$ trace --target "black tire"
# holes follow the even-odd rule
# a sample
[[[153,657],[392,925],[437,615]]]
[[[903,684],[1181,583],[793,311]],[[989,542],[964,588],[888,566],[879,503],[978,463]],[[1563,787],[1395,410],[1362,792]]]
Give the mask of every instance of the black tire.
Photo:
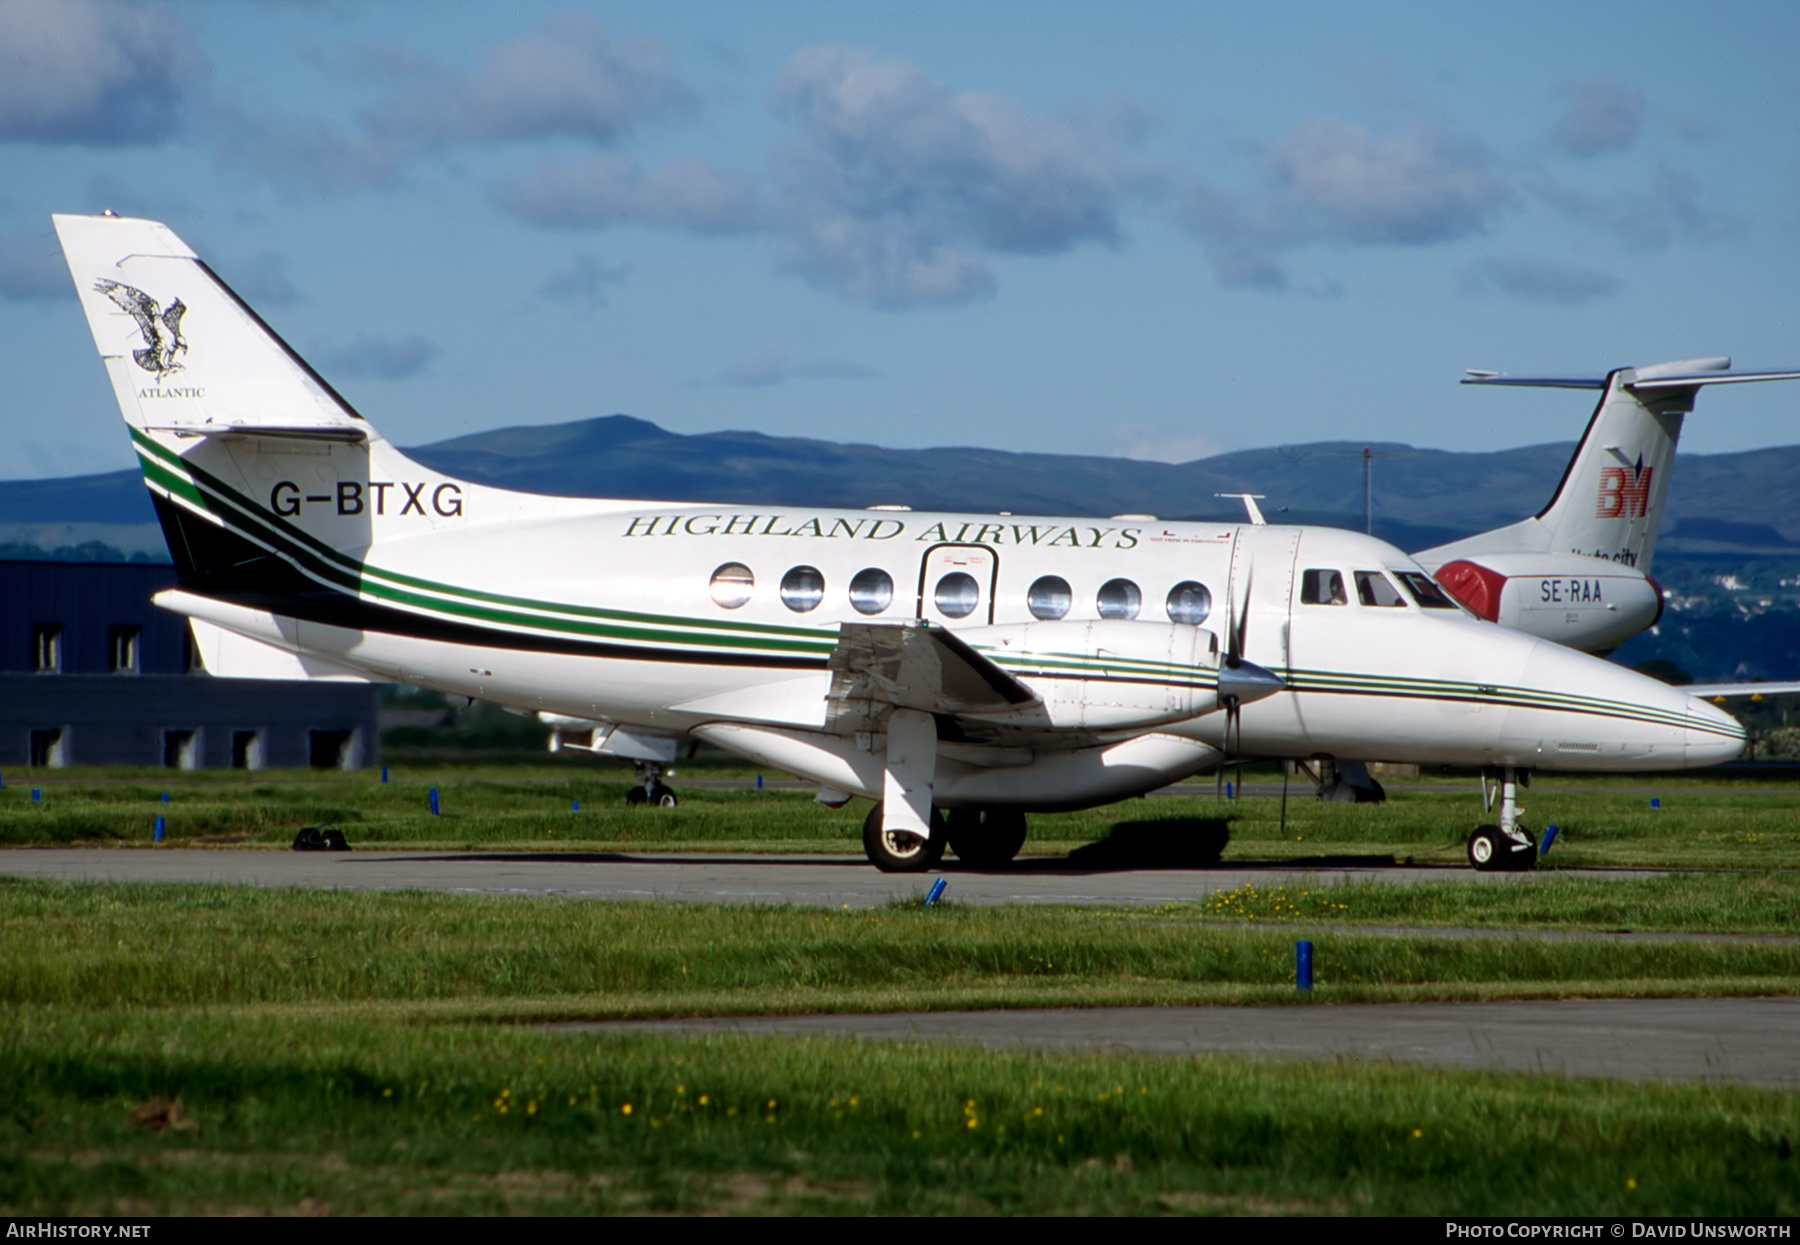
[[[934,808],[932,812],[932,836],[923,842],[915,835],[904,833],[887,834],[882,831],[883,804],[878,802],[873,806],[865,820],[863,831],[863,845],[869,861],[883,872],[902,873],[926,872],[938,865],[942,859],[946,839],[943,815]]]
[[[1473,832],[1468,841],[1467,850],[1469,862],[1474,869],[1485,872],[1506,870],[1512,844],[1496,825],[1481,826]]]
[[[673,808],[678,805],[678,799],[674,791],[661,782],[656,782],[648,792],[642,785],[635,785],[627,790],[626,803],[629,807],[650,807]]]
[[[341,829],[335,826],[328,826],[322,832],[322,837],[325,849],[333,851],[346,851],[351,850]]]
[[[966,807],[951,810],[946,819],[946,838],[950,849],[963,864],[978,868],[998,868],[1009,864],[1017,855],[1026,840],[1028,830],[1024,814],[1016,809],[983,807]]]
[[[1526,872],[1533,869],[1537,861],[1538,852],[1535,843],[1522,847],[1508,841],[1504,868],[1510,871]],[[1526,830],[1521,825],[1520,830]]]
[[[1502,832],[1499,827],[1490,825],[1478,828],[1471,836],[1468,843],[1468,855],[1471,866],[1480,871],[1528,871],[1535,867],[1538,855],[1536,846],[1531,844],[1521,845]]]

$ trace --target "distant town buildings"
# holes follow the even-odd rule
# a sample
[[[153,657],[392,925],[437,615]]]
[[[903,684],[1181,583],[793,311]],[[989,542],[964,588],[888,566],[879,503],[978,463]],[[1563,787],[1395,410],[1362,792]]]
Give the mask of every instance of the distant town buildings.
[[[178,769],[293,767],[357,768],[379,762],[379,686],[214,678],[202,669],[186,619],[151,605],[152,594],[176,586],[175,570],[166,565],[0,561],[0,766],[160,765]]]

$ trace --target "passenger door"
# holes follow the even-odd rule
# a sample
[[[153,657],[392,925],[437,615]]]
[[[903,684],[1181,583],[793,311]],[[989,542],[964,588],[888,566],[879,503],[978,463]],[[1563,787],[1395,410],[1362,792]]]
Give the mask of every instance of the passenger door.
[[[993,622],[995,585],[997,581],[997,552],[987,546],[960,544],[939,544],[927,550],[922,559],[916,613],[917,617],[952,628],[988,625]]]

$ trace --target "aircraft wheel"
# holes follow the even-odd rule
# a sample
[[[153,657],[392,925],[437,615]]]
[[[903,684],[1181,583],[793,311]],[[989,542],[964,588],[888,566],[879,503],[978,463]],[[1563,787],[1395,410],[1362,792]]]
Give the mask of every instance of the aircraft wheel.
[[[1538,854],[1535,844],[1522,847],[1510,842],[1505,842],[1505,862],[1502,867],[1511,871],[1531,871],[1535,866]]]
[[[648,796],[644,789],[641,785],[634,785],[626,792],[625,801],[627,806],[634,807],[644,805],[648,800]]]
[[[863,845],[869,861],[883,872],[925,872],[936,866],[943,858],[945,834],[943,817],[935,808],[932,813],[933,833],[929,840],[904,832],[885,832],[882,827],[883,804],[877,802],[870,811],[863,827]]]
[[[650,795],[650,802],[656,806],[664,808],[675,808],[678,804],[678,798],[671,788],[661,783],[656,783]]]
[[[1499,871],[1508,867],[1507,862],[1511,842],[1500,830],[1498,826],[1490,825],[1480,827],[1471,834],[1467,847],[1469,861],[1472,867],[1479,871]]]
[[[967,807],[951,810],[947,818],[947,838],[949,847],[964,864],[979,868],[1003,867],[1015,858],[1027,837],[1027,824],[1024,814],[1014,809],[983,807]]]

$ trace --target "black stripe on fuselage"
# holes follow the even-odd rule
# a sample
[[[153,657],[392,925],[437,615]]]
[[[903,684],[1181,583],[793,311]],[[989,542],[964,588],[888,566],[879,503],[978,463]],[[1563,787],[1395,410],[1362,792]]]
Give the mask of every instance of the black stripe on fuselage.
[[[515,632],[417,614],[357,598],[315,585],[272,556],[256,564],[246,564],[182,581],[182,589],[211,599],[305,622],[370,633],[465,646],[599,658],[721,666],[798,670],[826,668],[826,657],[788,656],[643,647],[601,641]],[[284,569],[305,585],[274,585]]]

